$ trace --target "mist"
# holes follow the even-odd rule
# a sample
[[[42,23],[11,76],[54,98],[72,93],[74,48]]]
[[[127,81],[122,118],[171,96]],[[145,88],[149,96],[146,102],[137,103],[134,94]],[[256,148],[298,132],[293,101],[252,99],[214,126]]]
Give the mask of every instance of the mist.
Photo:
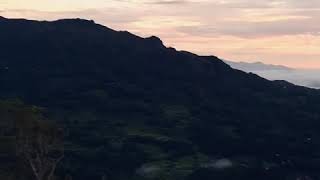
[[[297,85],[304,86],[312,88],[320,89],[320,70],[311,70],[294,69],[290,70],[261,70],[249,71],[270,80],[285,80],[292,83]]]
[[[261,62],[247,63],[249,62],[236,62],[232,61],[224,60],[225,63],[229,64],[232,68],[241,70],[247,72],[251,72],[267,79],[272,80],[283,80],[287,81],[296,85],[304,86],[312,88],[320,89],[320,69],[295,69],[284,66],[278,65],[265,64]]]

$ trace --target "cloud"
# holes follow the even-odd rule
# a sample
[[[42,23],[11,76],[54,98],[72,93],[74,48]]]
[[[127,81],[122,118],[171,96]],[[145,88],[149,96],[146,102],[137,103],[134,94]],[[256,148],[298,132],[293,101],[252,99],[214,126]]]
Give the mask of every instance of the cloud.
[[[178,27],[178,30],[189,35],[207,37],[214,37],[222,35],[226,35],[244,38],[255,38],[275,36],[305,35],[320,36],[320,26],[317,24],[320,20],[320,11],[312,10],[276,10],[272,9],[263,11],[259,10],[239,10],[231,9],[228,14],[221,12],[215,12],[214,17],[203,16],[200,18],[201,26],[190,26],[186,25]]]
[[[264,8],[272,8],[291,9],[296,9],[311,8],[313,9],[320,8],[320,1],[318,0],[310,0],[306,1],[300,0],[261,0],[257,1],[251,0],[223,0],[219,1],[212,1],[214,2],[218,5],[231,8],[241,8],[252,9],[257,8],[255,9]]]
[[[193,3],[196,1],[186,0],[114,0],[112,1],[122,2],[138,4],[151,4],[168,5],[177,5],[189,3]]]
[[[23,18],[39,20],[53,20],[69,18],[76,18],[91,19],[97,22],[116,29],[126,24],[133,22],[138,21],[139,18],[143,16],[143,14],[128,11],[126,12],[136,14],[133,16],[129,16],[124,13],[120,13],[117,9],[111,8],[105,8],[101,9],[89,9],[73,11],[61,11],[57,12],[32,10],[21,9],[5,10],[0,11],[0,15],[10,18]]]
[[[182,4],[191,3],[191,1],[183,0],[155,0],[157,1],[153,1],[150,3],[159,4],[165,5],[176,4],[174,5],[180,4],[178,5]]]
[[[292,8],[306,8],[315,9],[320,8],[320,1],[318,0],[310,0],[306,1],[300,0],[286,0],[286,5]]]
[[[244,9],[251,8],[249,9],[256,8],[273,8],[275,5],[277,1],[273,0],[261,0],[257,1],[247,0],[236,0],[238,1],[232,0],[223,0],[221,1],[215,1],[215,5],[216,4],[219,6],[227,8],[246,8]]]

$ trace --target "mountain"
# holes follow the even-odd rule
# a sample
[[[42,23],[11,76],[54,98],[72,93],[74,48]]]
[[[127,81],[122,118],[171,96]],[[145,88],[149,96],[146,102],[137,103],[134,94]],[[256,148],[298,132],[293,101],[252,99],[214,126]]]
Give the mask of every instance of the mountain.
[[[245,62],[237,62],[224,60],[224,62],[228,64],[233,68],[241,70],[248,72],[261,71],[275,70],[288,71],[295,70],[293,69],[285,66],[279,65],[275,65],[265,64],[261,62],[255,62],[251,63]]]
[[[270,80],[285,80],[294,84],[302,86],[306,86],[312,88],[320,89],[320,70],[302,69],[297,69],[289,68],[284,66],[274,65],[264,64],[260,62],[253,63],[239,62],[228,61],[224,61],[232,67],[236,69],[242,70],[246,72],[251,72],[259,75]]]
[[[65,128],[65,156],[57,171],[58,178],[70,173],[76,180],[93,179],[100,179],[102,175],[112,180],[129,179],[205,180],[209,179],[240,180],[245,179],[249,180],[318,179],[320,175],[319,170],[320,160],[320,114],[319,110],[320,98],[320,91],[294,85],[284,81],[270,81],[253,74],[234,69],[215,56],[200,56],[187,52],[165,47],[158,37],[141,38],[125,31],[115,31],[91,21],[80,19],[67,19],[50,22],[0,18],[0,99],[20,99],[26,103],[38,106],[45,110],[44,114]]]

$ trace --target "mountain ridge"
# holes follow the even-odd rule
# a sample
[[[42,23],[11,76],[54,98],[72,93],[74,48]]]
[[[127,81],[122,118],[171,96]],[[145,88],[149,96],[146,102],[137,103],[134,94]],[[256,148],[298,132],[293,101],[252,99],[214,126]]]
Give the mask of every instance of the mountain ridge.
[[[239,62],[224,60],[224,61],[232,67],[236,69],[247,71],[251,71],[268,70],[282,70],[286,71],[295,70],[294,68],[286,67],[288,66],[279,65],[267,64],[260,62],[259,61],[250,63],[246,62]]]
[[[295,179],[311,175],[315,179],[320,176],[318,169],[320,154],[319,112],[320,96],[319,91],[281,81],[270,81],[253,74],[234,69],[215,56],[200,56],[184,51],[177,51],[173,48],[166,48],[158,37],[142,38],[125,31],[115,31],[87,20],[66,20],[50,22],[8,19],[0,22],[0,68],[0,82],[2,86],[0,93],[2,99],[19,98],[27,103],[46,108],[48,116],[69,130],[66,139],[67,149],[66,156],[59,169],[59,175],[69,173],[79,180],[98,178],[102,174],[108,174],[111,180],[132,179],[159,179],[159,177],[170,180],[222,179],[227,180],[245,179],[252,180],[272,180]],[[228,162],[228,167],[219,169],[221,162]]]

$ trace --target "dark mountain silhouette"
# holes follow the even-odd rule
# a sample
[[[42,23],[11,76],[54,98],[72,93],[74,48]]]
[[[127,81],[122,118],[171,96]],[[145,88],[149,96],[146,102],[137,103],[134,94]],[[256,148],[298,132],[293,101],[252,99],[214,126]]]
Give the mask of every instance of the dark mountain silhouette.
[[[20,98],[25,102],[46,108],[47,115],[64,125],[67,130],[66,155],[63,164],[57,171],[61,174],[70,173],[78,180],[97,178],[104,174],[110,179],[200,179],[274,179],[319,178],[320,152],[319,112],[320,96],[319,91],[293,85],[284,81],[269,81],[254,74],[233,69],[215,56],[199,56],[194,54],[165,47],[158,37],[142,38],[126,32],[115,31],[91,21],[79,19],[69,19],[50,22],[0,18],[0,95],[1,99]]]

